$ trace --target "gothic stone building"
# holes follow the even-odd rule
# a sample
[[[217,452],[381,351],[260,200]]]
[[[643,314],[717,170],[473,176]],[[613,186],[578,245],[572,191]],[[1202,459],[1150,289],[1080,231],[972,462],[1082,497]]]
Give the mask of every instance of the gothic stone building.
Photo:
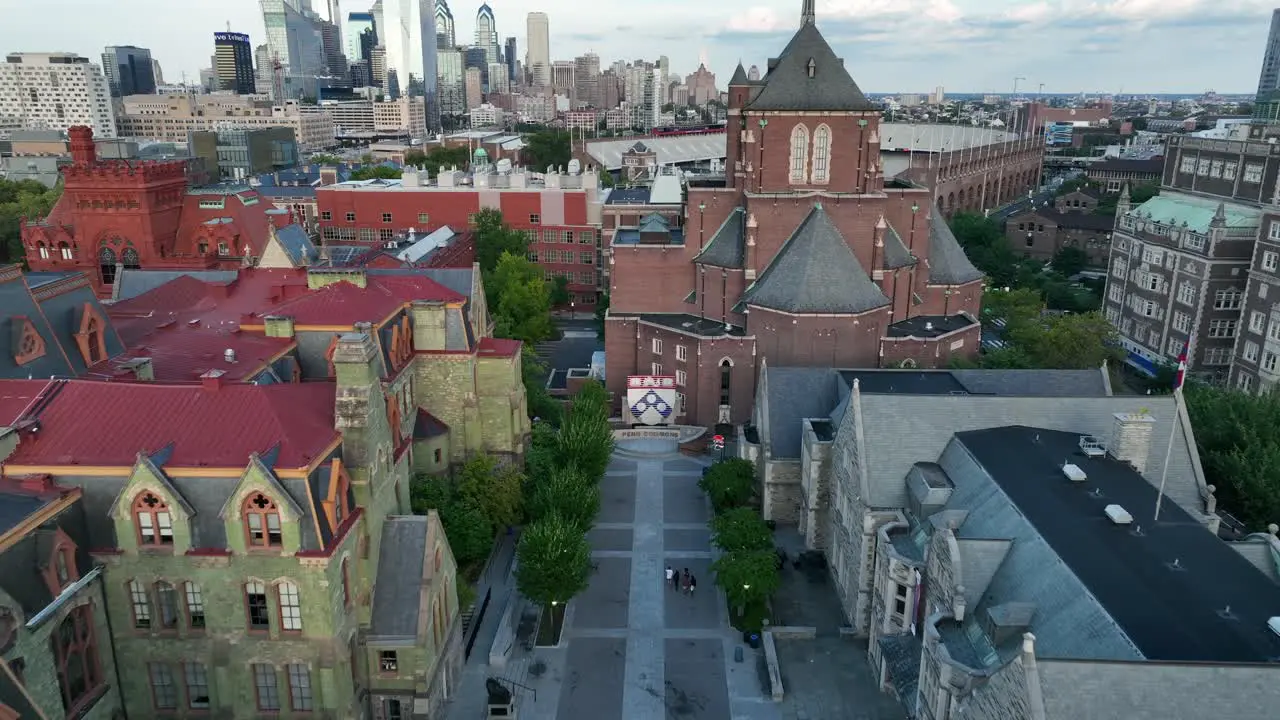
[[[611,305],[606,324],[607,387],[622,398],[628,375],[673,375],[680,394],[678,422],[699,425],[744,422],[749,417],[760,360],[785,365],[872,367],[895,365],[934,367],[978,352],[982,275],[968,262],[926,189],[904,181],[885,181],[879,150],[880,109],[867,100],[815,25],[812,3],[805,2],[800,28],[760,81],[750,81],[740,66],[729,84],[727,177],[723,187],[689,187],[680,231],[611,249]],[[648,235],[664,234],[656,223]]]
[[[869,640],[868,656],[880,687],[897,695],[912,718],[951,720],[1208,717],[1220,713],[1257,720],[1271,717],[1280,698],[1280,638],[1267,627],[1280,605],[1274,556],[1280,543],[1272,534],[1230,543],[1217,538],[1214,488],[1205,484],[1188,416],[1173,398],[1111,396],[1105,371],[911,371],[765,367],[754,419],[760,434],[742,447],[765,466],[794,465],[801,485],[792,496],[766,495],[780,518],[796,518],[811,547],[824,550],[850,626]]]

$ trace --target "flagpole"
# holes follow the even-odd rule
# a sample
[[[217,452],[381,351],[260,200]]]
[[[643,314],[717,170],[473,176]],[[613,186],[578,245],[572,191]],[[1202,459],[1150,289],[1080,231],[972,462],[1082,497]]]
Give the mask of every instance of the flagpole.
[[[1165,490],[1177,427],[1181,419],[1179,410],[1182,390],[1180,386],[1174,390],[1174,410],[1166,453],[1162,470],[1154,512],[1153,523],[1158,522]]]

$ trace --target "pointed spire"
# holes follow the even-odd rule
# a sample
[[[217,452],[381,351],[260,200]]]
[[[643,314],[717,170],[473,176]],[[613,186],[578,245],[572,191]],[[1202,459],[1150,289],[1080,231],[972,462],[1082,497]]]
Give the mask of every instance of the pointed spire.
[[[817,24],[816,23],[815,0],[802,0],[801,26]]]
[[[729,87],[745,85],[748,83],[746,72],[740,60],[728,84]]]
[[[1210,227],[1225,227],[1226,223],[1225,207],[1225,203],[1220,202],[1210,223]]]

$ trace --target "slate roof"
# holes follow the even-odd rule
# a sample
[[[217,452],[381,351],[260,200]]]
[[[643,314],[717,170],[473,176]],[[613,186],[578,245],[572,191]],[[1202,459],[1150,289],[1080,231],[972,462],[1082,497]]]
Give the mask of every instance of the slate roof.
[[[730,213],[705,246],[694,259],[694,262],[716,267],[739,269],[744,268],[745,256],[745,210],[737,206]]]
[[[890,224],[886,229],[884,241],[883,269],[895,269],[912,265],[917,262],[917,258],[912,255],[896,230]]]
[[[741,62],[739,62],[727,86],[740,86],[748,84],[747,74]]]
[[[805,418],[818,418],[827,417],[838,402],[840,377],[837,372],[828,368],[766,367],[766,377],[768,412],[767,417],[771,458],[800,458],[801,444],[801,432],[800,421]]]
[[[276,240],[289,258],[294,267],[300,267],[310,265],[317,259],[318,255],[316,248],[303,228],[295,223],[275,231]]]
[[[861,111],[872,111],[880,109],[867,99],[845,68],[842,59],[837,56],[814,24],[803,24],[774,63],[770,63],[772,68],[762,80],[762,88],[746,106],[752,110]],[[813,77],[809,77],[808,64],[812,60],[816,66]]]
[[[391,639],[408,640],[418,638],[420,617],[426,617],[420,610],[424,581],[430,580],[424,576],[430,521],[429,516],[399,516],[390,518],[383,524],[376,586],[374,593],[369,639]]]
[[[816,204],[775,256],[769,266],[744,294],[742,301],[747,304],[792,313],[858,314],[889,305],[890,301],[870,279],[843,237],[820,204]]]
[[[54,278],[38,276],[35,287],[26,281],[17,267],[0,268],[0,345],[0,379],[47,379],[54,376],[65,377],[81,375],[88,369],[75,339],[86,305],[103,320],[107,357],[117,356],[124,348],[123,343],[95,294],[86,276],[77,273]],[[26,322],[30,322],[45,343],[45,355],[19,366],[15,359]]]
[[[77,547],[74,561],[82,577],[93,569],[94,563],[88,554],[89,542],[85,529],[84,506],[80,503],[76,503],[61,512],[40,528],[28,533],[0,554],[0,588],[18,603],[27,620],[53,602],[55,598],[40,573],[50,558],[52,548],[48,545],[54,530],[61,529]],[[34,497],[31,493],[12,487],[14,482],[5,480],[0,491],[0,507],[13,503],[29,509],[24,517],[37,512],[62,494],[60,490]]]
[[[196,384],[177,385],[61,380],[24,417],[39,420],[39,432],[25,434],[6,462],[11,465],[134,466],[138,452],[155,453],[168,448],[162,467],[243,467],[251,453],[274,454],[276,466],[294,468],[309,465],[339,436],[334,427],[335,385],[327,383],[253,385],[227,384],[213,391]],[[8,381],[0,381],[0,396]]]
[[[449,428],[447,424],[440,420],[424,409],[419,408],[417,412],[416,418],[413,430],[413,437],[417,439],[424,439],[439,436],[448,432]]]
[[[1117,503],[1134,515],[1146,514],[1156,501],[1157,489],[1127,465],[1111,458],[1089,459],[1078,452],[1078,434],[1031,427],[1011,426],[956,434],[956,443],[964,447],[942,464],[957,487],[948,508],[958,505],[971,510],[961,530],[969,537],[1008,537],[1015,542],[972,616],[978,619],[986,606],[1028,601],[1037,605],[1032,624],[1038,656],[1049,658],[1096,657],[1126,659],[1126,655],[1158,661],[1187,662],[1271,662],[1280,657],[1280,639],[1266,625],[1280,605],[1280,589],[1176,504],[1166,503],[1159,523],[1142,522],[1142,534],[1106,520],[1103,509]],[[1064,479],[1061,468],[1064,456],[1083,470],[1089,478],[1080,484]],[[987,526],[969,530],[969,522]]]
[[[934,203],[930,210],[929,251],[927,265],[929,272],[929,284],[938,285],[960,285],[980,280],[985,276],[970,261],[949,227],[943,214]]]

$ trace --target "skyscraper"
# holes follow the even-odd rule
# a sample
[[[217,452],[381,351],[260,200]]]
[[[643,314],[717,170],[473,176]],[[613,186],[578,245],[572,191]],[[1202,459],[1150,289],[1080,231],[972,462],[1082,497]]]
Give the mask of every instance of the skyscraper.
[[[465,114],[467,110],[464,83],[464,69],[462,53],[457,47],[438,49],[438,75],[439,81],[438,90],[442,124],[450,129],[457,126],[456,118]]]
[[[1275,9],[1273,14],[1260,75],[1256,99],[1258,103],[1265,102],[1271,94],[1280,88],[1280,9]]]
[[[353,63],[360,60],[369,60],[363,53],[361,36],[366,30],[374,31],[374,19],[372,14],[368,12],[353,12],[348,15],[344,36],[346,43],[346,54],[348,61]],[[375,40],[373,44],[377,46],[376,32],[374,32]]]
[[[437,46],[440,50],[456,48],[456,39],[454,18],[446,0],[436,0],[435,15]]]
[[[499,53],[495,15],[487,3],[481,5],[477,13],[475,37],[475,46],[484,50],[486,59],[485,66],[491,63],[499,61]]]
[[[574,67],[575,99],[581,105],[586,105],[597,108],[601,108],[601,101],[599,95],[599,86],[600,64],[599,56],[591,51],[574,59]]]
[[[232,91],[238,94],[254,94],[256,90],[255,86],[253,60],[253,52],[248,34],[230,32],[216,32],[215,37],[215,72],[218,89]]]
[[[514,37],[507,37],[505,43],[503,58],[507,66],[507,76],[512,85],[519,84],[521,80],[518,75],[517,70],[517,39]]]
[[[268,50],[273,63],[277,61],[281,64],[280,73],[283,77],[283,91],[285,98],[315,97],[317,92],[317,78],[328,74],[320,17],[311,8],[309,0],[260,0],[266,34]]]
[[[338,28],[338,35],[337,39],[338,47],[342,47],[343,39],[343,20],[339,5],[339,0],[327,0],[328,14],[328,21]]]
[[[436,29],[434,3],[429,0],[383,0],[385,31],[379,38],[386,51],[387,85],[393,87],[392,76],[401,93],[415,97],[422,97],[425,104],[426,125],[429,131],[437,131],[440,125],[440,113],[437,90],[438,79]]]
[[[115,97],[138,94],[153,94],[156,89],[156,80],[150,50],[133,46],[116,46],[105,48],[102,57],[102,70],[109,84],[111,95]]]
[[[530,12],[527,17],[527,66],[534,86],[545,87],[551,85],[551,65],[549,45],[549,18],[544,12]]]

